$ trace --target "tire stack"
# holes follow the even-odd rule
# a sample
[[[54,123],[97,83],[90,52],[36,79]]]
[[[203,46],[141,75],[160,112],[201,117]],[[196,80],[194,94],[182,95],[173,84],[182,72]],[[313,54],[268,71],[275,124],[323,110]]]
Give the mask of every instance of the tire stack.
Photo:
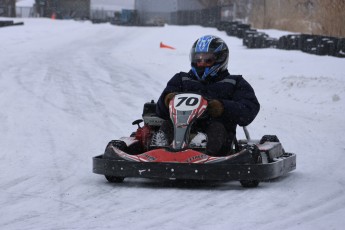
[[[340,39],[329,37],[323,37],[321,38],[320,38],[316,48],[316,54],[319,55],[323,55],[336,56],[337,50],[338,40]]]
[[[0,27],[14,26],[19,25],[24,25],[24,23],[22,22],[14,23],[14,21],[0,21]]]
[[[257,30],[253,29],[251,29],[244,32],[246,33],[244,35],[242,44],[247,47],[250,48],[254,48],[255,41],[254,37],[257,33]]]
[[[303,52],[318,55],[325,55],[337,57],[345,57],[345,38],[339,38],[327,36],[314,35],[306,34],[291,34],[283,36],[278,39],[273,38],[269,37],[266,33],[259,32],[255,29],[251,28],[250,24],[245,24],[238,21],[224,21],[217,24],[217,29],[221,31],[225,31],[228,36],[232,36],[237,37],[243,40],[242,44],[248,48],[275,48],[287,50],[299,50]]]
[[[226,32],[228,36],[236,36],[237,32],[236,33],[237,27],[240,23],[241,22],[235,21],[229,21],[231,22],[225,21],[227,22],[221,22],[217,25],[217,29],[221,31],[225,31]]]
[[[251,26],[248,24],[239,24],[235,26],[234,27],[234,36],[238,37],[239,38],[243,39],[246,32],[246,31],[251,29]]]
[[[13,25],[13,21],[0,21],[0,27],[10,26]]]
[[[228,25],[228,26],[225,31],[226,31],[227,35],[232,36],[234,36],[239,38],[243,38],[246,31],[251,29],[249,24],[243,24],[237,21],[235,21]]]
[[[342,38],[338,40],[337,46],[335,54],[336,57],[340,57],[344,58],[345,56],[345,38]]]
[[[300,43],[301,39],[301,35],[295,34],[291,34],[293,35],[288,35],[280,37],[278,41],[277,47],[278,49],[293,50],[301,50],[301,45]]]
[[[318,55],[325,55],[339,57],[345,57],[345,38],[340,38],[325,36],[305,34],[293,34],[289,35],[283,36],[279,38],[277,48],[281,49],[290,50],[300,50],[303,52]]]
[[[257,30],[247,30],[243,38],[243,45],[249,48],[267,48],[274,47],[274,49],[277,45],[277,39],[276,39],[269,37],[266,33],[255,31]]]
[[[243,45],[249,48],[261,48],[276,47],[277,45],[277,39],[271,38],[266,34],[261,32],[259,32],[255,29],[252,29],[250,24],[245,24],[238,21],[231,21],[229,22],[221,22],[217,25],[217,29],[221,31],[225,31],[226,32],[228,36],[232,36],[237,37],[241,39],[243,39]]]

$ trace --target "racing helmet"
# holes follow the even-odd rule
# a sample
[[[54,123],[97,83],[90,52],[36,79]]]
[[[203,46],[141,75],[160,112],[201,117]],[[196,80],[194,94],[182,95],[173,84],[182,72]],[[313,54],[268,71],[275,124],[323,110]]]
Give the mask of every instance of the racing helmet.
[[[206,81],[215,77],[217,77],[217,73],[220,71],[226,70],[227,68],[229,56],[229,50],[225,42],[221,38],[211,35],[207,35],[199,38],[193,45],[190,54],[190,59],[191,63],[192,71],[198,79],[202,81]]]

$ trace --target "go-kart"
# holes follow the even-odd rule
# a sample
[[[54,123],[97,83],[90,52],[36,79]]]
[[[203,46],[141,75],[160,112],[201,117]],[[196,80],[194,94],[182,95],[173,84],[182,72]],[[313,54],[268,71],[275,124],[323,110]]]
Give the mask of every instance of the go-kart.
[[[107,146],[104,153],[93,158],[93,173],[104,175],[109,182],[122,183],[126,177],[153,178],[159,179],[180,180],[225,181],[235,180],[239,181],[243,187],[257,187],[261,181],[266,181],[286,174],[296,168],[296,155],[285,151],[276,135],[265,135],[259,140],[251,139],[247,128],[243,127],[246,139],[240,140],[234,139],[230,147],[230,151],[217,156],[208,155],[206,151],[207,137],[204,133],[191,134],[192,127],[196,120],[200,119],[206,114],[208,102],[203,96],[192,93],[181,93],[174,96],[169,105],[169,111],[174,130],[173,141],[165,145],[157,144],[156,140],[160,131],[160,127],[164,121],[155,114],[155,101],[145,103],[141,119],[132,122],[139,127],[128,137],[123,137],[118,140],[111,140]],[[141,122],[145,122],[143,126],[139,126]]]

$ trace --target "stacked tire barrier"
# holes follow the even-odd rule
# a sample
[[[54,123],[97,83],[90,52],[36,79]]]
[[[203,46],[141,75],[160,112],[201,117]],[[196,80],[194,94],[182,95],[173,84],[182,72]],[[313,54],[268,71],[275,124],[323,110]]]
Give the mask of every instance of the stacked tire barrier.
[[[260,32],[259,32],[255,29],[251,28],[250,24],[244,24],[237,21],[234,21],[230,22],[220,22],[217,27],[217,29],[221,31],[225,31],[229,36],[234,36],[243,39],[243,45],[249,48],[265,48],[274,47],[274,48],[277,46],[278,40],[274,38],[269,37],[266,33]]]
[[[24,23],[23,22],[15,23],[13,22],[15,21],[0,21],[0,27],[12,26],[19,25],[24,25]]]
[[[281,49],[290,50],[300,50],[307,53],[318,55],[325,55],[337,57],[345,57],[345,38],[340,38],[325,36],[316,35],[302,34],[293,34],[289,35],[286,35],[279,38],[278,44],[277,48]]]
[[[318,55],[325,55],[337,57],[345,57],[345,38],[339,38],[326,36],[303,34],[292,34],[283,36],[278,39],[269,37],[269,35],[263,32],[259,32],[255,29],[251,28],[250,24],[244,24],[237,21],[232,21],[230,22],[222,22],[218,23],[217,28],[218,30],[226,32],[228,36],[234,36],[243,39],[243,45],[249,48],[275,48],[287,50],[299,50],[303,52]]]
[[[266,33],[250,30],[246,30],[243,39],[243,45],[249,48],[267,48],[271,47],[275,48],[277,45],[277,39],[269,37]]]

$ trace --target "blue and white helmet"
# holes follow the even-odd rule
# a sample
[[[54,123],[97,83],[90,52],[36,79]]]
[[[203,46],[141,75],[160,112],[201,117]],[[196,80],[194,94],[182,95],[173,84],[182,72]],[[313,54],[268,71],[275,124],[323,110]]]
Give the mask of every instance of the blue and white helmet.
[[[207,35],[200,38],[194,43],[190,53],[190,58],[192,70],[195,75],[198,79],[202,81],[206,81],[215,77],[217,77],[217,73],[220,71],[226,70],[228,65],[229,54],[229,50],[225,42],[221,38],[211,35]]]

